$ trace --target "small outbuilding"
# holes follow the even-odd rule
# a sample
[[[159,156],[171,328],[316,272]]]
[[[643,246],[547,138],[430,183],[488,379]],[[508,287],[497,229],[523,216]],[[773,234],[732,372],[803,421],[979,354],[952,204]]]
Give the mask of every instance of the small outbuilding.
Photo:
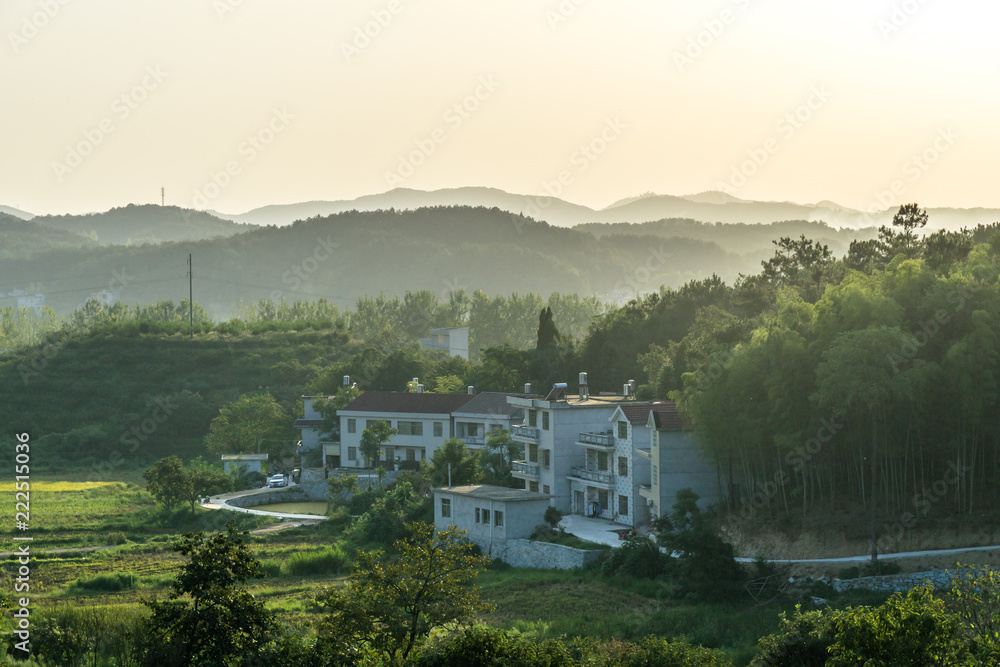
[[[544,524],[543,516],[553,497],[549,494],[489,485],[470,485],[434,489],[435,525],[439,531],[454,527],[465,530],[469,539],[480,546],[486,553],[491,553],[494,546],[500,546],[509,539],[528,539],[538,525]]]

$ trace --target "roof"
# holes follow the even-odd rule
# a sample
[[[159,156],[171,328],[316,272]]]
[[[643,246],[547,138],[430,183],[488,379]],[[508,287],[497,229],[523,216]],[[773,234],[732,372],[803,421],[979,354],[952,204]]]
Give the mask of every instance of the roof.
[[[501,416],[510,416],[516,411],[522,409],[507,402],[507,398],[509,394],[496,392],[483,392],[472,397],[472,399],[454,411],[457,414],[485,414]]]
[[[462,486],[435,488],[434,491],[490,500],[508,502],[548,500],[552,499],[553,495],[492,485],[471,485],[469,486]]]
[[[318,427],[323,424],[323,419],[311,419],[299,418],[294,422],[293,426],[297,428]]]
[[[349,412],[450,414],[476,397],[468,394],[445,394],[398,392],[370,391],[364,393],[337,413],[342,414]]]
[[[626,419],[633,423],[647,423],[652,406],[651,402],[644,402],[646,401],[638,403],[632,403],[622,404],[619,406]]]
[[[240,460],[247,461],[264,461],[268,460],[269,456],[268,454],[239,454],[235,455],[222,455],[221,459],[224,461]]]
[[[683,413],[673,401],[663,401],[662,403],[654,404],[650,407],[656,428],[659,430],[683,430],[690,429],[692,425],[690,418],[686,413]]]

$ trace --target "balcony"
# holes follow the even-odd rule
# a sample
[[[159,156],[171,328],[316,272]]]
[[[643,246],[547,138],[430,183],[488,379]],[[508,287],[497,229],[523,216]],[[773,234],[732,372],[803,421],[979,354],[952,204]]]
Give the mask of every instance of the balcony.
[[[651,460],[651,450],[648,448],[635,448],[635,453],[644,458]]]
[[[516,476],[527,478],[532,478],[536,480],[540,479],[540,468],[537,464],[529,463],[525,461],[514,461],[512,464],[512,474]]]
[[[654,502],[657,500],[654,495],[654,494],[650,485],[639,485],[639,495],[644,498],[650,501]]]
[[[456,437],[467,445],[482,446],[486,444],[486,440],[485,436],[460,435]]]
[[[582,446],[603,451],[609,451],[614,449],[615,445],[615,438],[611,432],[603,433],[580,433],[577,439],[577,443]]]
[[[614,489],[614,481],[613,474],[609,471],[604,471],[592,470],[582,467],[572,467],[570,477],[604,486]]]
[[[539,443],[540,435],[540,429],[522,425],[514,425],[511,430],[512,438],[536,444]]]

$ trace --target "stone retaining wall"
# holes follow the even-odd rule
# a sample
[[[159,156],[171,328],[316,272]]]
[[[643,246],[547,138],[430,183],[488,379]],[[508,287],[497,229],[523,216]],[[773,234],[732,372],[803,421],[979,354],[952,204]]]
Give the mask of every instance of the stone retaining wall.
[[[596,560],[602,552],[601,550],[585,550],[544,542],[521,539],[511,539],[504,542],[494,542],[491,550],[489,544],[480,544],[482,550],[493,558],[515,567],[527,567],[541,569],[571,569],[581,567]]]
[[[855,579],[834,579],[831,583],[832,587],[838,592],[855,589],[888,592],[906,592],[929,581],[935,588],[950,588],[956,573],[943,570],[933,570],[924,572],[904,574],[863,577]]]
[[[311,500],[302,492],[298,490],[287,492],[277,490],[272,492],[265,492],[234,497],[226,500],[227,504],[237,507],[246,508],[255,507],[260,505],[282,503],[307,502]]]

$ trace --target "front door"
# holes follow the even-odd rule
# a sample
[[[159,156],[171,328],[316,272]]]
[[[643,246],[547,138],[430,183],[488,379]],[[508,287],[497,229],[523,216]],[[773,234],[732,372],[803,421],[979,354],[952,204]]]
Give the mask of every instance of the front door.
[[[580,514],[585,514],[585,504],[584,495],[583,491],[574,491],[574,507],[575,513]]]

